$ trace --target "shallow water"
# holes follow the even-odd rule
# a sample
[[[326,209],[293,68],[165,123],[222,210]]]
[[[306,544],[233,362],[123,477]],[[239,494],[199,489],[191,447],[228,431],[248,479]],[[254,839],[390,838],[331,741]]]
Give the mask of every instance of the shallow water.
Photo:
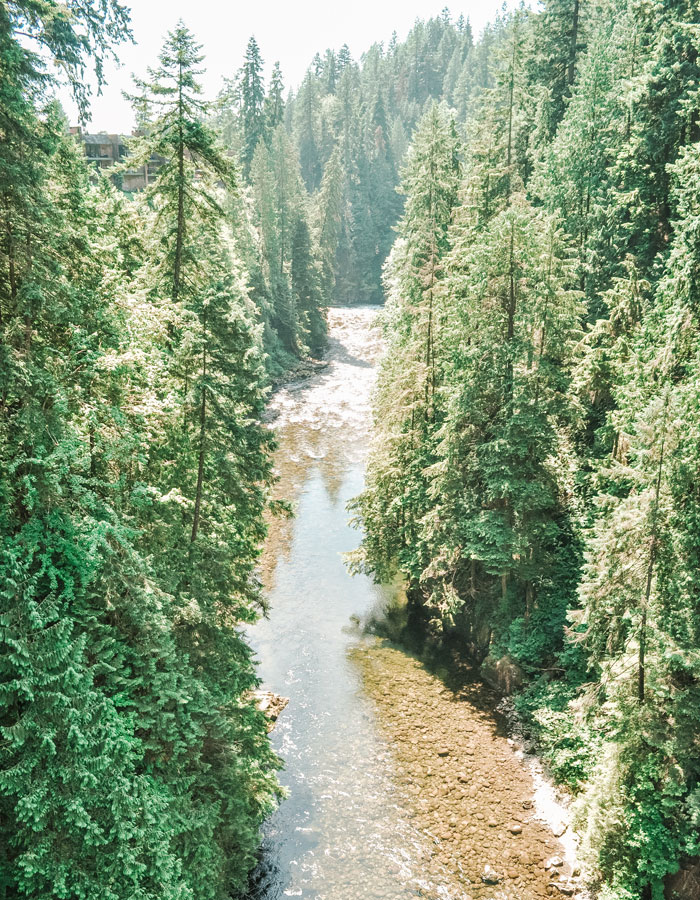
[[[332,309],[329,367],[309,379],[276,393],[272,405],[279,446],[276,459],[280,481],[276,493],[295,502],[295,518],[272,522],[263,565],[271,607],[270,617],[251,629],[251,641],[258,656],[264,686],[290,699],[273,733],[273,744],[286,763],[280,779],[290,794],[266,825],[264,862],[256,876],[260,883],[255,895],[270,900],[285,896],[346,900],[416,897],[415,876],[420,872],[421,838],[400,808],[388,746],[378,731],[371,700],[362,693],[360,673],[348,656],[348,650],[363,640],[360,622],[385,604],[388,594],[365,577],[348,575],[342,554],[358,544],[358,534],[349,526],[346,503],[362,489],[369,418],[369,403],[380,340],[374,324],[377,308]]]
[[[357,546],[360,535],[348,524],[347,501],[362,490],[370,423],[370,402],[381,345],[376,308],[331,309],[328,367],[308,379],[276,392],[270,407],[277,439],[278,495],[295,503],[294,519],[273,519],[263,561],[263,574],[269,594],[270,615],[249,631],[264,687],[290,699],[271,737],[286,766],[280,777],[289,794],[266,824],[262,861],[254,877],[253,900],[301,897],[317,900],[401,900],[412,897],[527,900],[552,892],[543,863],[556,847],[549,834],[522,812],[532,782],[484,706],[472,697],[451,692],[417,660],[365,634],[364,623],[380,618],[392,595],[363,576],[349,576],[341,555]],[[504,869],[498,886],[485,886],[479,877],[485,862]],[[472,789],[459,780],[470,767],[474,774]],[[522,822],[526,834],[512,835],[507,828]],[[451,749],[447,758],[435,740]]]

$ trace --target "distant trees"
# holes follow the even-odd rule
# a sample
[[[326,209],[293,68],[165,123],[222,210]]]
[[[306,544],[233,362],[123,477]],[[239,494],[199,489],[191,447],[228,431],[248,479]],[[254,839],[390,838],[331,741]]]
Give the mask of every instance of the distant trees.
[[[265,104],[265,96],[262,72],[263,64],[259,48],[253,35],[248,42],[244,61],[239,77],[241,119],[243,138],[242,161],[245,175],[249,174],[254,154],[259,142],[264,136],[266,127]]]
[[[284,120],[285,101],[284,100],[284,87],[282,74],[279,61],[274,66],[271,78],[269,91],[265,100],[266,122],[266,127],[268,132],[274,131]]]
[[[296,146],[306,191],[316,197],[332,183],[338,186],[340,205],[337,217],[337,246],[324,259],[324,285],[333,285],[333,297],[340,303],[380,302],[382,297],[382,268],[394,241],[394,228],[403,208],[398,190],[399,170],[411,133],[429,100],[441,98],[446,66],[454,80],[465,63],[472,44],[471,33],[466,25],[461,31],[444,17],[417,25],[405,45],[397,42],[390,54],[375,44],[359,66],[346,46],[316,56],[296,94],[290,98],[285,111],[285,123]]]
[[[267,373],[275,379],[293,367],[301,358],[324,351],[326,330],[325,311],[331,300],[331,282],[323,274],[323,253],[310,220],[312,203],[300,173],[304,157],[300,158],[296,143],[288,133],[286,123],[295,117],[285,102],[282,72],[278,63],[273,68],[269,89],[265,94],[262,58],[256,41],[252,37],[248,43],[244,64],[235,80],[221,93],[214,119],[225,141],[229,157],[239,157],[243,177],[240,191],[229,189],[225,201],[243,258],[249,290],[262,326]]]
[[[325,343],[325,307],[328,302],[322,291],[321,281],[320,250],[308,224],[309,202],[300,174],[298,158],[283,126],[278,126],[267,145],[263,142],[258,145],[251,169],[251,188],[256,210],[253,220],[258,234],[257,254],[253,264],[258,274],[258,300],[262,311],[268,347],[276,364],[290,365],[293,360],[310,352],[320,353]]]

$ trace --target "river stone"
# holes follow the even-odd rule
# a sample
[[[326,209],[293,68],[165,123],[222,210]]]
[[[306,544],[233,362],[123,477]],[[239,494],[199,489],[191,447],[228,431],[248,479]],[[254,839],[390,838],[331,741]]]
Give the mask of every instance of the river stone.
[[[549,887],[555,888],[562,894],[566,896],[573,896],[576,890],[575,886],[569,883],[550,882]]]
[[[483,678],[493,687],[500,692],[508,695],[517,690],[524,682],[524,673],[518,664],[509,655],[499,658],[489,655],[482,664],[480,672]]]
[[[522,826],[517,824],[512,824],[509,829],[511,834],[514,835],[520,835],[522,832]]]
[[[481,876],[481,880],[484,884],[491,885],[495,885],[500,883],[501,877],[488,863],[484,868],[483,872]]]
[[[437,755],[440,757],[446,757],[450,755],[450,749],[448,748],[441,748],[437,751]]]
[[[694,858],[685,862],[679,872],[667,878],[665,886],[665,897],[669,900],[694,900],[700,896],[700,859]]]
[[[559,838],[565,833],[568,827],[566,823],[560,822],[553,827],[552,831],[555,837]]]
[[[564,861],[561,857],[557,856],[553,856],[546,861],[545,866],[546,869],[555,868],[559,868],[564,865]]]

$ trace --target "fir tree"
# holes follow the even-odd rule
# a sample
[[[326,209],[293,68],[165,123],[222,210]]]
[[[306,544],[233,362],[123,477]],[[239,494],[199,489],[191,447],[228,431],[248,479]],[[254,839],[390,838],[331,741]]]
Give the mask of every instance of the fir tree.
[[[585,49],[588,11],[586,0],[549,0],[537,22],[537,33],[538,53],[532,56],[533,80],[542,83],[548,92],[551,109],[548,116],[551,136],[562,118],[576,78],[579,62]]]
[[[200,47],[181,20],[174,31],[170,32],[159,57],[160,68],[149,70],[150,81],[135,79],[141,94],[133,98],[137,108],[155,112],[155,118],[145,126],[146,134],[134,146],[134,159],[146,162],[154,155],[164,159],[158,170],[158,176],[148,192],[158,209],[157,223],[164,251],[161,255],[162,276],[168,281],[173,302],[177,303],[186,286],[186,270],[195,263],[195,246],[190,233],[194,222],[223,215],[212,184],[216,178],[231,183],[232,169],[229,161],[218,147],[212,131],[201,121],[208,108],[200,98],[202,90],[196,78],[202,71],[198,67],[202,60]],[[205,173],[209,178],[202,178],[197,174]]]
[[[264,138],[266,129],[264,84],[262,74],[263,62],[255,36],[251,36],[247,45],[244,63],[238,76],[239,82],[241,118],[243,136],[242,159],[244,173],[248,175],[255,151],[260,140]]]
[[[269,91],[265,101],[266,117],[266,131],[269,133],[274,132],[278,125],[282,123],[284,119],[284,88],[282,74],[279,61],[274,66],[271,78]]]

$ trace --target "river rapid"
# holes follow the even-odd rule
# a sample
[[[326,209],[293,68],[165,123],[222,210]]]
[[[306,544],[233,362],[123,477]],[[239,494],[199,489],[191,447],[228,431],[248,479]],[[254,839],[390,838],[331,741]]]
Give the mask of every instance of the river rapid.
[[[368,623],[380,621],[394,598],[390,589],[375,585],[366,575],[349,576],[342,555],[357,546],[361,535],[348,524],[347,502],[362,490],[371,422],[371,398],[381,346],[376,307],[331,309],[327,367],[274,393],[270,411],[276,436],[277,495],[294,503],[294,518],[272,520],[263,560],[263,576],[270,603],[269,616],[249,630],[264,688],[290,699],[272,734],[273,745],[285,764],[280,778],[289,795],[266,823],[261,863],[253,878],[251,900],[303,897],[312,900],[401,900],[418,897],[464,900],[533,900],[546,896],[578,895],[578,877],[572,878],[572,862],[548,825],[538,819],[532,773],[505,734],[493,711],[493,698],[479,684],[437,676],[409,653],[368,633]]]

